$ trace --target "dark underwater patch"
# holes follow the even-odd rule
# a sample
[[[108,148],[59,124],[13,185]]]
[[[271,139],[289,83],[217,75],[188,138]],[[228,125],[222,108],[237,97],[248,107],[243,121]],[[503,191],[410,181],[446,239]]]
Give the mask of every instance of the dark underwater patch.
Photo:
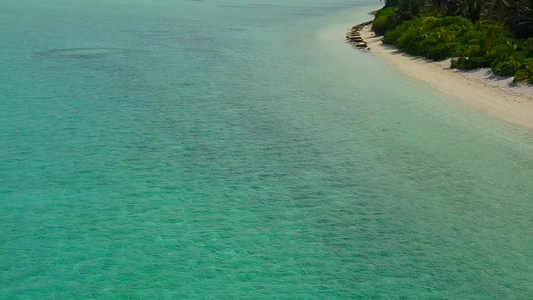
[[[105,57],[110,55],[124,53],[130,50],[125,49],[116,48],[65,48],[61,49],[54,49],[36,52],[34,56],[45,57],[65,58],[88,59],[95,59]]]

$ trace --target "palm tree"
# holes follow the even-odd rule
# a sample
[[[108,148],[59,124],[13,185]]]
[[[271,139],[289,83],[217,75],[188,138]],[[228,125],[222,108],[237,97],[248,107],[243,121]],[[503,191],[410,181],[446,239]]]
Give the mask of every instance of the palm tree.
[[[517,17],[514,21],[513,19],[511,27],[514,32],[517,36],[526,38],[533,37],[533,1],[529,0],[522,0],[517,6]]]
[[[459,11],[461,11],[457,14],[462,15],[462,16],[469,19],[474,22],[476,22],[480,20],[482,15],[485,11],[487,7],[489,1],[485,0],[461,0],[460,3]]]

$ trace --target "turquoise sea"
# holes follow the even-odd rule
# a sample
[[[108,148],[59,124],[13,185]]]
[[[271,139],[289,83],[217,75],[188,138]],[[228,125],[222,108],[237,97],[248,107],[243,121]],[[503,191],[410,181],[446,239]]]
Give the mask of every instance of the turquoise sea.
[[[533,133],[478,112],[390,67],[379,57],[352,48],[342,40],[343,28],[370,19],[366,13],[383,5],[380,1],[334,0],[76,0],[3,0],[0,11],[0,299],[518,299],[533,299]]]

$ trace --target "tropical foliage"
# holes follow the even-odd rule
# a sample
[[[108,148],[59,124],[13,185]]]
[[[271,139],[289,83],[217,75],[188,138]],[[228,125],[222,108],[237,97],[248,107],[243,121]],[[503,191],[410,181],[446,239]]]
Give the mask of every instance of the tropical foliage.
[[[533,84],[533,0],[386,0],[385,7],[377,12],[373,25],[373,29],[376,33],[384,35],[384,43],[395,45],[399,49],[411,55],[423,56],[433,60],[440,60],[450,57],[454,58],[451,63],[451,68],[472,69],[483,67],[491,67],[494,73],[503,76],[515,76],[515,82],[526,81]]]

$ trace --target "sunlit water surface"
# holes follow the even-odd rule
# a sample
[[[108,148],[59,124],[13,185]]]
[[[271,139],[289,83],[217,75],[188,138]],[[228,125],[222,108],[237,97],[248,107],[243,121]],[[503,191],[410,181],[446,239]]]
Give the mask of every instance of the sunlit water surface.
[[[0,279],[0,299],[72,299],[270,298],[423,299],[525,299],[533,297],[533,134],[478,113],[387,66],[378,56],[355,50],[341,40],[343,27],[370,19],[366,12],[379,7],[380,3],[342,0],[185,1],[181,0],[33,1],[4,0],[0,9]]]

